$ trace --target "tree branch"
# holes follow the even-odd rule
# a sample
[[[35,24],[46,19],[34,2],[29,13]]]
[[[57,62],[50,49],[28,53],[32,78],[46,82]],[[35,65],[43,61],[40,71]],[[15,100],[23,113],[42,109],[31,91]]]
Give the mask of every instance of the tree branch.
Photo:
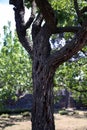
[[[83,7],[83,9],[81,11],[82,14],[86,12],[87,12],[87,6]]]
[[[81,16],[81,12],[80,12],[77,0],[74,0],[74,5],[78,18]]]
[[[29,28],[33,21],[35,17],[36,11],[37,9],[35,1],[33,1],[32,4],[31,11],[31,15],[29,19],[25,25],[25,29]]]
[[[70,32],[76,33],[77,32],[81,29],[81,27],[69,26],[65,27],[57,27],[54,33],[55,35],[57,33]]]
[[[75,37],[76,38],[72,38],[74,39],[72,40],[68,43],[62,48],[58,51],[57,51],[52,54],[51,55],[48,59],[47,64],[49,64],[50,67],[55,67],[56,68],[63,63],[69,59],[80,50],[81,50],[84,45],[85,47],[85,45],[87,42],[87,25],[86,27],[82,27],[80,31],[79,31]]]
[[[25,49],[30,55],[32,58],[33,53],[32,55],[33,50],[32,52],[32,47],[30,45],[29,40],[26,33],[26,29],[29,25],[30,26],[31,23],[30,21],[30,25],[28,22],[28,25],[25,26],[24,16],[25,12],[25,10],[23,0],[17,0],[13,1],[15,0],[10,0],[9,3],[14,5],[15,7],[14,6],[15,16],[16,28],[19,39],[19,41],[20,41],[22,45]]]
[[[41,12],[44,18],[51,29],[52,31],[55,30],[57,22],[56,19],[54,12],[51,6],[48,1],[49,0],[35,0],[35,1]]]
[[[38,15],[32,26],[32,39],[34,40],[39,32],[41,28],[41,24],[43,20],[43,15],[42,14],[38,14]]]

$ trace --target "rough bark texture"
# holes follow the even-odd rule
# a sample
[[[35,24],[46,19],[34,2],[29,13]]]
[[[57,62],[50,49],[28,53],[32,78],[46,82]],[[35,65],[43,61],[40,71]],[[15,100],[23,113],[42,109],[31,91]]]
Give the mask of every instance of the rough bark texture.
[[[49,57],[50,53],[50,45],[49,43],[50,31],[46,25],[40,30],[40,31],[36,37],[36,39],[34,41],[34,50],[33,71],[33,88],[33,99],[34,97],[33,103],[32,120],[32,130],[53,130],[55,129],[54,125],[53,110],[53,81],[54,71],[50,68],[49,67],[46,62],[48,57]]]
[[[70,58],[82,48],[87,42],[87,21],[85,21],[82,27],[56,27],[56,19],[53,10],[47,0],[38,0],[32,1],[32,9],[31,16],[27,22],[26,24],[24,21],[24,16],[25,12],[23,0],[10,0],[10,4],[12,4],[16,7],[14,8],[15,12],[15,17],[17,33],[20,41],[23,46],[27,51],[30,55],[32,59],[33,63],[32,71],[33,83],[33,101],[32,120],[32,130],[55,130],[54,120],[53,113],[53,79],[56,68],[64,62],[68,60]],[[74,39],[73,39],[67,44],[62,48],[53,53],[51,53],[51,50],[49,40],[50,37],[53,32],[55,33],[66,32],[73,32],[77,33]],[[33,22],[32,27],[32,38],[33,46],[30,46],[30,43],[27,36],[26,35],[26,29],[30,27],[32,22]],[[41,14],[38,14],[37,18],[35,20],[35,15],[36,11],[34,10],[36,7],[35,1],[41,12]],[[75,0],[74,5],[75,3],[75,9],[78,5],[77,0]],[[45,21],[45,23],[42,27],[41,25],[44,17]],[[76,9],[77,15],[79,15],[79,9]],[[80,12],[80,13],[85,11],[86,7],[84,10]]]
[[[36,3],[43,15],[43,16],[45,19],[48,25],[51,29],[51,31],[54,31],[56,28],[57,19],[56,18],[53,10],[51,6],[48,1],[49,0],[35,0]]]

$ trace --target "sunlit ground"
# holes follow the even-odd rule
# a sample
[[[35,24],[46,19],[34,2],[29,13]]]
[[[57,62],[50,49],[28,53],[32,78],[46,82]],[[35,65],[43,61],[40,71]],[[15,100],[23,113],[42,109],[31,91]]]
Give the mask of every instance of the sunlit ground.
[[[55,120],[55,122],[56,130],[87,130],[87,111],[83,112],[84,111],[79,111],[79,114],[78,112],[74,115],[70,116],[72,115],[66,115],[54,114]],[[0,116],[0,130],[31,130],[31,123],[30,116],[22,115],[23,114],[19,115],[4,115]]]

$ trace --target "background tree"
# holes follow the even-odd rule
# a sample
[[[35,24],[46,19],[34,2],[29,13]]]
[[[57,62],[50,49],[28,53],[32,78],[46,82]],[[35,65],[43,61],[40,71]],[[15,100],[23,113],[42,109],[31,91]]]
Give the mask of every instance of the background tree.
[[[55,74],[55,80],[54,78],[55,84],[54,90],[55,94],[55,97],[57,93],[58,95],[58,90],[66,89],[71,92],[72,92],[72,96],[78,104],[79,101],[80,103],[80,104],[86,107],[87,105],[87,100],[86,102],[87,96],[87,86],[86,88],[87,82],[87,58],[86,56],[84,57],[83,58],[81,54],[81,57],[77,59],[76,57],[73,62],[71,58],[68,62],[67,62],[60,66],[57,70]],[[78,106],[81,107],[83,106]]]
[[[30,55],[33,62],[32,64],[32,68],[33,88],[33,98],[32,119],[32,130],[55,130],[54,120],[53,113],[53,78],[56,70],[59,66],[60,65],[66,61],[79,51],[85,44],[86,46],[87,38],[87,23],[86,14],[87,8],[84,0],[78,4],[77,0],[72,0],[74,1],[68,0],[69,1],[64,0],[60,2],[59,1],[49,0],[30,0],[32,1],[27,0],[25,1],[26,5],[32,6],[31,7],[31,15],[28,21],[25,23],[24,17],[25,13],[25,8],[23,0],[10,0],[10,4],[14,5],[15,16],[16,26],[17,33],[20,41],[23,46]],[[66,44],[61,48],[54,51],[53,52],[49,40],[52,34],[59,33],[63,33],[66,32],[74,32],[73,39],[71,34],[70,37]],[[30,42],[27,34],[27,30],[31,25],[32,43]],[[69,25],[69,24],[72,19],[72,21],[70,25],[72,26],[64,27],[64,25]],[[63,17],[63,21],[61,22],[62,19],[61,16]],[[71,16],[71,12],[73,12],[72,14]],[[68,18],[67,16],[68,13]]]
[[[10,98],[10,99],[12,98],[13,99],[18,98],[17,95],[20,96],[20,94],[26,93],[26,91],[30,92],[31,94],[32,89],[31,66],[31,61],[29,57],[26,53],[23,48],[19,43],[16,32],[15,31],[14,36],[12,36],[12,32],[10,28],[12,23],[8,22],[8,26],[4,26],[3,28],[4,32],[4,37],[2,42],[2,46],[0,50],[0,81],[0,99],[2,103],[6,100]],[[26,72],[28,71],[29,73]]]

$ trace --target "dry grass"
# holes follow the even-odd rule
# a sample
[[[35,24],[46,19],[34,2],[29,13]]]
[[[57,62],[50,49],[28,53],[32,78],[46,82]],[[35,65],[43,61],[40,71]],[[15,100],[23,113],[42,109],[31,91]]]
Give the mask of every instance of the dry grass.
[[[87,130],[87,117],[85,117],[83,116],[83,112],[80,112],[79,116],[75,115],[76,116],[72,116],[62,115],[62,116],[58,114],[54,114],[55,120],[55,122],[56,130]],[[30,122],[29,117],[26,118],[21,115],[17,115],[15,116],[10,116],[10,119],[7,115],[7,117],[0,117],[0,130],[31,130],[31,120]]]
[[[55,117],[55,125],[56,123],[55,127],[56,125],[56,130],[87,130],[87,118],[83,118],[79,117],[81,118],[77,117],[69,116],[61,115],[63,116],[56,114]]]

